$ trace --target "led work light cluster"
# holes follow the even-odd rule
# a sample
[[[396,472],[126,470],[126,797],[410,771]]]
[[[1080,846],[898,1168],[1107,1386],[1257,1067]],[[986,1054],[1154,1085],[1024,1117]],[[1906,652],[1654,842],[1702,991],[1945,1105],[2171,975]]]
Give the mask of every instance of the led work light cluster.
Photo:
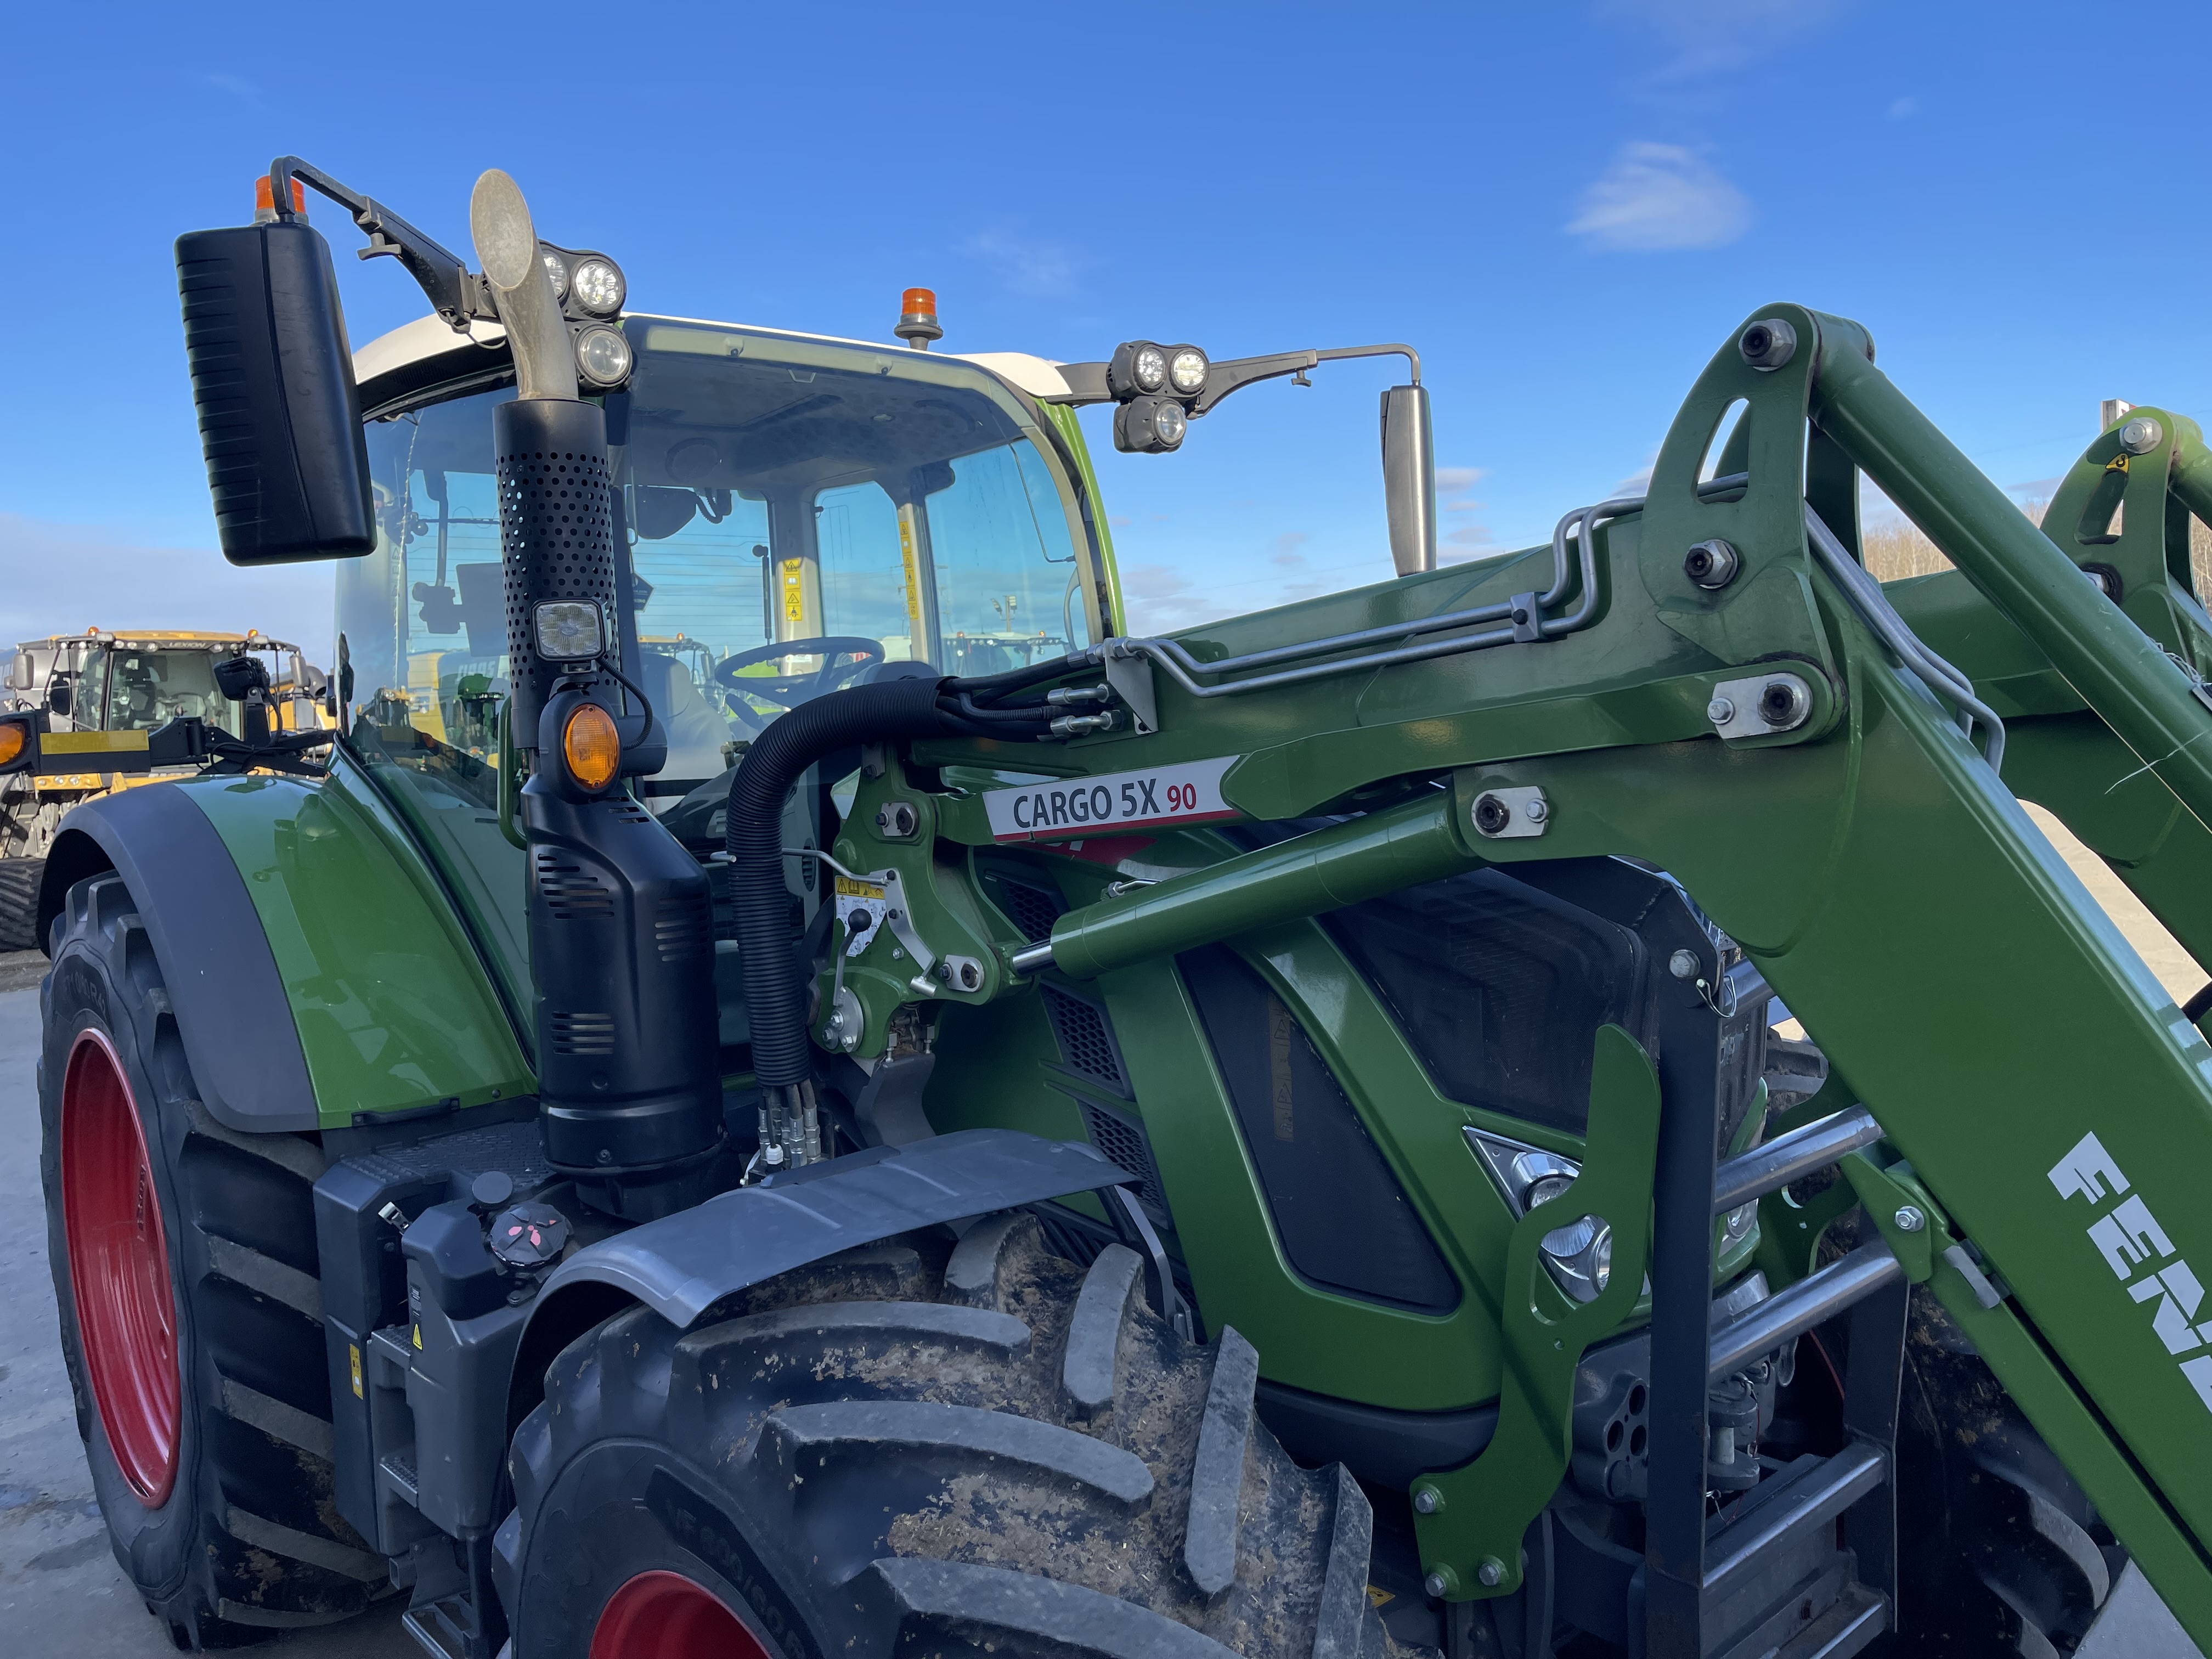
[[[1117,402],[1113,428],[1115,447],[1124,453],[1155,453],[1173,452],[1181,446],[1195,405],[1205,391],[1212,366],[1204,352],[1192,345],[1168,345],[1140,341],[1126,343],[1118,347],[1107,368],[1108,393]]]
[[[634,350],[614,321],[619,316],[627,295],[626,280],[617,264],[602,253],[562,249],[540,242],[541,257],[566,317],[582,325],[574,332],[574,349],[580,380],[592,391],[613,391],[627,382],[634,367]]]

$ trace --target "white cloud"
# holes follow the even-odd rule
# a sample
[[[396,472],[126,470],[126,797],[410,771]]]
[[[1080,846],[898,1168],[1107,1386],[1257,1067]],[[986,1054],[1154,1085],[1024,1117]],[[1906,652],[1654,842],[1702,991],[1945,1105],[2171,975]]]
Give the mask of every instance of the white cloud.
[[[1671,47],[1674,55],[1656,67],[1649,79],[1659,84],[1739,70],[1778,49],[1792,38],[1825,22],[1841,8],[1842,0],[1613,0],[1602,9],[1605,14],[1640,22]]]
[[[1166,632],[1196,625],[1226,614],[1231,607],[1198,590],[1188,578],[1171,566],[1153,563],[1124,567],[1120,574],[1123,596],[1129,611],[1131,626],[1139,634]]]
[[[1465,491],[1488,474],[1488,469],[1478,467],[1454,467],[1435,468],[1435,487],[1439,494],[1449,495]]]
[[[1447,501],[1444,505],[1444,510],[1450,513],[1468,513],[1484,510],[1487,503],[1470,498]]]
[[[1637,141],[1624,145],[1605,173],[1584,192],[1580,213],[1565,228],[1602,251],[1654,251],[1711,248],[1735,240],[1751,223],[1750,203],[1735,186],[1696,152],[1684,146]]]
[[[1297,549],[1313,539],[1308,533],[1298,532],[1289,532],[1274,538],[1272,562],[1278,566],[1293,569],[1304,568],[1310,562]]]
[[[1090,259],[1066,243],[1026,235],[1013,225],[1001,225],[979,232],[962,245],[960,252],[993,268],[1001,283],[1014,293],[1036,297],[1066,297],[1078,290],[1079,274]]]
[[[0,592],[0,651],[21,641],[88,629],[258,629],[265,635],[300,645],[314,665],[328,670],[333,664],[333,568],[323,562],[245,569],[228,565],[214,548],[185,549],[149,547],[99,529],[0,512],[0,564],[13,578]]]

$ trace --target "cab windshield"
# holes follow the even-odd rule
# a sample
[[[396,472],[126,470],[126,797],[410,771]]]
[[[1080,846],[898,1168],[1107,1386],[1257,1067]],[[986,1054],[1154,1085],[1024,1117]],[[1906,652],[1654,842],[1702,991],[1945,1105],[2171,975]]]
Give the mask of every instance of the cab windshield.
[[[956,359],[669,320],[631,317],[624,325],[638,360],[629,389],[605,400],[616,489],[619,617],[626,670],[650,698],[669,738],[666,764],[639,792],[659,811],[701,798],[773,719],[816,696],[921,661],[948,674],[984,675],[1061,654],[1100,637],[1102,590],[1074,481],[1035,410],[991,375]],[[514,392],[479,378],[477,388],[373,421],[367,428],[380,535],[374,552],[338,567],[339,690],[351,748],[392,784],[399,804],[469,870],[505,869],[508,826],[498,819],[499,719],[506,690],[505,619],[494,465],[493,409]]]

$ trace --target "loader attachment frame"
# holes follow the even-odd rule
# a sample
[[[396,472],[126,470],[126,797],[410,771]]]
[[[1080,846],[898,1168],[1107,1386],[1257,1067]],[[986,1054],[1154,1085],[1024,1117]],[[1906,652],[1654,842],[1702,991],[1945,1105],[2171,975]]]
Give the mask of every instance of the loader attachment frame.
[[[1158,734],[1070,745],[1060,770],[1098,775],[1232,756],[1218,787],[1229,809],[1272,821],[1405,803],[1246,858],[1117,892],[1058,918],[1047,945],[974,942],[1009,969],[1089,977],[1461,867],[1625,856],[1670,872],[1802,1019],[1835,1069],[1822,1106],[1863,1104],[1884,1139],[1844,1168],[1873,1224],[1862,1246],[1708,1336],[1716,1182],[1729,1182],[1709,1095],[1662,1087],[1652,1237],[1654,1416],[1647,1549],[1635,1592],[1653,1654],[1700,1654],[1715,1611],[1749,1590],[1758,1548],[1844,1530],[1858,1580],[1832,1615],[1851,1651],[1893,1614],[1895,1366],[1844,1382],[1847,1446],[1733,1532],[1706,1521],[1707,1372],[1850,1310],[1873,1352],[1902,1343],[1905,1283],[1925,1283],[1958,1319],[2197,1640],[2212,1644],[2212,1316],[2190,1261],[2212,1267],[2212,1220],[2196,1194],[2212,1158],[2212,1048],[2136,958],[2000,779],[2008,700],[1975,652],[2011,650],[2045,678],[2025,774],[2069,780],[2053,807],[2075,817],[2097,787],[2182,849],[2212,823],[2212,714],[2193,669],[2203,612],[2172,605],[2185,662],[2091,581],[1875,368],[1866,332],[1844,319],[1784,305],[1763,310],[1714,357],[1662,446],[1649,495],[1568,515],[1554,547],[1560,572],[1578,555],[1580,592],[1547,592],[1523,555],[1159,641],[1110,641],[1095,654],[1152,673]],[[1535,1517],[1563,1474],[1567,1449],[1550,1432],[1415,1486],[1416,1526],[1431,1593],[1461,1601],[1520,1589],[1533,1552],[1502,1547],[1503,1516]],[[1920,638],[1856,562],[1857,471],[1864,471],[1954,559],[1945,627]],[[933,799],[936,835],[974,845],[1009,839],[975,793]],[[1645,1156],[1594,1120],[1583,1182],[1604,1192]],[[914,763],[1033,769],[1001,745],[922,741]],[[1522,1316],[1511,1272],[1486,1288],[1508,1332]],[[926,896],[936,879],[923,859],[898,860],[908,893]],[[862,787],[855,822],[905,780]],[[1679,992],[1711,1006],[1719,988],[1700,975]],[[1743,416],[1715,461],[1723,420],[1741,402]],[[916,904],[946,938],[955,915]],[[1286,625],[1335,629],[1286,644]]]

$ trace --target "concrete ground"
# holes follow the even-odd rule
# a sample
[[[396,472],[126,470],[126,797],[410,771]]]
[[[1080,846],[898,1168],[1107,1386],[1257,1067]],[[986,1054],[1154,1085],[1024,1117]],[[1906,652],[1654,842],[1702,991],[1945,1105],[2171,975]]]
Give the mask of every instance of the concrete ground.
[[[38,1032],[37,982],[46,964],[39,952],[0,954],[0,1629],[9,1632],[0,1647],[49,1659],[125,1659],[173,1652],[164,1629],[149,1616],[113,1561],[94,1498],[58,1346],[38,1171],[39,1127],[33,1072]],[[2204,984],[2206,975],[2118,881],[2045,812],[2027,809],[2178,1003]],[[2154,1593],[2130,1566],[2081,1655],[2086,1659],[2199,1659]],[[286,1635],[267,1649],[289,1659],[414,1659],[421,1651],[398,1626],[397,1601],[381,1613],[335,1629]]]
[[[39,1120],[33,1072],[38,1036],[38,980],[45,958],[0,954],[0,1650],[49,1659],[135,1659],[174,1652],[165,1627],[149,1616],[114,1562],[94,1497],[57,1339],[39,1175]],[[266,1650],[287,1659],[420,1659],[421,1650],[399,1627],[397,1606],[338,1628],[289,1634]]]

